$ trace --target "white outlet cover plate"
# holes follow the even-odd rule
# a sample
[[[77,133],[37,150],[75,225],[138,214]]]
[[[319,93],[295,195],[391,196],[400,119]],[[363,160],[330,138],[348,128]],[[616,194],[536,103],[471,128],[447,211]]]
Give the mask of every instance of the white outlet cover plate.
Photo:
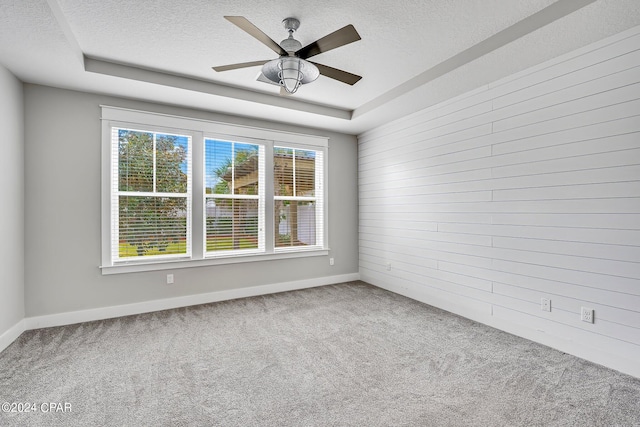
[[[543,311],[550,312],[551,310],[551,300],[546,298],[541,298],[541,310]]]
[[[583,307],[581,307],[581,320],[588,323],[593,323],[594,311],[594,310],[589,308]]]

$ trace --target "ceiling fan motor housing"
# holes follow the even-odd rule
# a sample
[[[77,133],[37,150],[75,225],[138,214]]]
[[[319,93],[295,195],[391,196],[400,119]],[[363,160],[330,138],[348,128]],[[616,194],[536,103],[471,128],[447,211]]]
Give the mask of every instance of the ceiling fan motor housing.
[[[290,56],[293,56],[293,53],[300,49],[302,45],[299,41],[295,39],[290,35],[289,38],[285,39],[281,41],[280,46],[288,52]]]

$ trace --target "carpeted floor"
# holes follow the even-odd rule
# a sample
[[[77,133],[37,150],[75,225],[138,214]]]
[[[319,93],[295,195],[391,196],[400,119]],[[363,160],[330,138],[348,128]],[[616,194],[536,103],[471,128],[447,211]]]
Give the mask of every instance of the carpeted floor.
[[[344,284],[27,332],[0,354],[0,402],[35,404],[35,412],[0,413],[0,425],[83,426],[640,426],[640,380],[359,282]]]

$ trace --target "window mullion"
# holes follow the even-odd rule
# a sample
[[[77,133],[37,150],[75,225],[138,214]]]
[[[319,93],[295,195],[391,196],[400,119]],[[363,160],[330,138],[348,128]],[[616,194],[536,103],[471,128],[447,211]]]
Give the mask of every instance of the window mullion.
[[[275,195],[274,200],[296,201],[314,201],[318,200],[318,197],[312,196],[295,196],[297,197],[291,196],[276,196]]]
[[[296,186],[296,149],[292,149],[292,170],[293,178],[292,176],[293,185],[293,189],[292,196],[296,196],[297,195]]]
[[[275,223],[274,212],[275,208],[274,199],[274,150],[273,143],[265,144],[265,159],[264,163],[265,167],[265,186],[264,209],[265,214],[264,219],[265,253],[275,253]]]
[[[130,196],[149,197],[153,197],[176,198],[188,198],[189,194],[188,193],[176,193],[154,192],[141,192],[123,191],[119,191],[116,193],[120,196]]]
[[[112,129],[111,134],[112,160],[115,167],[112,167],[111,200],[111,227],[112,237],[111,258],[110,263],[114,257],[115,258],[119,251],[119,237],[120,233],[119,226],[119,206],[120,194],[119,161],[119,148],[118,129]]]
[[[152,164],[153,164],[152,168],[152,172],[153,176],[152,175],[153,193],[155,193],[157,189],[156,183],[157,185],[157,163],[156,165],[157,160],[156,155],[157,148],[157,144],[156,137],[157,139],[157,135],[154,131],[153,135],[152,158]]]
[[[233,141],[231,144],[231,185],[230,194],[233,195],[235,194],[235,144]]]
[[[192,137],[191,190],[191,201],[192,205],[191,216],[191,231],[192,259],[203,259],[206,245],[204,241],[206,238],[206,227],[204,227],[205,219],[205,203],[204,160],[204,149],[203,136],[202,132],[195,132]]]
[[[260,195],[254,195],[232,194],[206,194],[207,199],[208,198],[221,199],[237,199],[254,200],[258,200],[260,199]]]

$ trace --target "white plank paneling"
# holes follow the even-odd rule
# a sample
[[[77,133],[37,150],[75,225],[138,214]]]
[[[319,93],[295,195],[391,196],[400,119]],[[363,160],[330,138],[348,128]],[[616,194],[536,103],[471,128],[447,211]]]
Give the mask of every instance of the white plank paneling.
[[[413,246],[407,242],[389,243],[369,238],[365,233],[360,233],[366,235],[360,242],[361,251],[360,260],[364,259],[368,250],[382,250],[385,254],[378,254],[378,261],[389,258],[396,253],[400,255],[416,255],[428,260],[438,261],[442,261],[485,268],[490,268],[492,263],[492,259],[471,254],[457,253],[450,253],[424,247]],[[387,264],[382,262],[381,267]]]
[[[417,155],[420,156],[431,157],[463,151],[477,148],[483,146],[478,143],[479,137],[490,135],[492,130],[491,124],[484,124],[479,126],[473,127],[442,135],[431,137],[424,135],[415,138],[415,144],[405,144],[402,148],[385,150],[386,154],[385,158],[391,161],[402,160],[405,158],[411,158]],[[359,164],[363,170],[375,168],[386,163],[384,159],[380,157],[379,152],[374,155],[359,157]],[[491,145],[493,141],[489,138],[486,138],[486,146]]]
[[[433,241],[448,242],[491,247],[493,243],[492,237],[488,236],[468,234],[448,233],[444,232],[420,230],[401,227],[403,228],[386,228],[382,230],[371,227],[362,226],[360,228],[361,233],[371,232],[375,236],[384,236],[393,239],[413,239],[423,241]]]
[[[547,94],[557,92],[605,77],[635,69],[639,62],[640,50],[636,50],[596,64],[537,83],[494,99],[494,108],[502,108],[530,99],[540,97]]]
[[[549,96],[543,99],[535,99],[536,103],[530,102],[518,108],[511,106],[506,109],[511,116],[512,112],[524,111],[522,113],[494,122],[494,131],[498,132],[553,120],[564,117],[569,117],[584,113],[592,113],[610,107],[634,105],[640,96],[640,82],[601,92],[588,96],[564,102],[559,98],[548,100]],[[577,97],[579,95],[575,94],[571,96]]]
[[[496,144],[508,141],[517,140],[539,135],[551,135],[557,132],[587,126],[598,123],[602,123],[637,116],[640,109],[640,100],[635,100],[608,105],[597,108],[565,115],[542,121],[536,121],[531,118],[532,123],[518,127],[502,130],[498,130],[494,124],[495,140]]]
[[[374,170],[368,171],[364,171],[360,174],[359,179],[360,186],[364,191],[369,190],[374,190],[383,186],[389,188],[394,188],[401,187],[403,183],[407,184],[428,185],[430,182],[435,184],[439,183],[472,182],[484,179],[488,179],[492,177],[491,170],[487,168],[484,169],[449,173],[445,174],[425,176],[423,171],[420,169],[397,174],[386,174],[382,176]]]
[[[635,214],[617,213],[611,212],[604,214],[583,212],[577,215],[561,213],[555,214],[539,214],[533,215],[529,214],[509,213],[492,215],[493,224],[521,226],[542,227],[569,227],[598,229],[605,233],[609,230],[640,230],[640,216]]]
[[[584,349],[597,348],[611,367],[628,371],[632,360],[640,360],[640,48],[640,26],[630,32],[566,55],[377,129],[359,136],[360,274],[362,279],[454,312],[567,349],[589,359],[591,353]],[[584,304],[595,310],[595,323],[580,322],[579,311]],[[541,297],[552,298],[552,312],[540,311]]]
[[[588,228],[584,227],[548,226],[517,224],[505,224],[455,223],[440,223],[434,228],[438,231],[463,234],[476,234],[494,237],[494,244],[497,237],[538,239],[549,241],[549,245],[556,245],[560,242],[572,243],[576,242],[591,243],[598,245],[617,245],[638,247],[640,243],[640,230],[620,229],[603,228],[599,227]],[[640,260],[640,256],[630,260]],[[571,225],[576,225],[570,222]]]
[[[430,114],[430,119],[426,123],[420,115],[415,116],[413,125],[396,130],[393,135],[394,138],[399,137],[409,138],[409,141],[416,136],[422,136],[426,132],[430,135],[444,135],[451,132],[457,132],[462,129],[468,129],[476,126],[475,121],[471,119],[481,116],[485,113],[492,111],[492,103],[489,101],[477,104],[470,104],[462,109],[445,116]],[[384,144],[370,146],[370,150],[379,154],[385,151],[390,151],[394,150]],[[370,135],[369,142],[385,139],[385,135],[376,136],[374,133]],[[482,124],[482,120],[476,121]],[[368,154],[366,149],[364,155]]]
[[[609,260],[618,260],[639,264],[640,260],[640,241],[635,241],[632,246],[626,246],[607,244],[574,242],[563,240],[544,240],[532,238],[497,237],[493,237],[492,242],[495,247],[554,254],[569,255],[574,255],[589,258]]]
[[[552,151],[541,153],[511,153],[511,158],[519,163],[509,165],[497,166],[492,169],[493,178],[542,174],[583,170],[590,170],[598,168],[607,168],[623,166],[633,166],[638,165],[640,154],[640,148],[628,149],[623,149],[615,151],[602,152],[607,146],[603,144],[594,149],[601,152],[593,153],[588,147],[584,152],[574,151],[572,155],[569,150],[563,157],[553,158]],[[612,138],[621,138],[617,136]],[[630,143],[633,143],[632,137]]]
[[[596,199],[619,198],[627,197],[635,192],[640,186],[640,181],[631,181],[627,182],[617,182],[563,185],[500,190],[493,191],[493,201],[501,201],[535,200],[570,199]]]
[[[514,92],[579,70],[588,68],[598,64],[609,62],[620,56],[636,51],[640,45],[640,35],[636,29],[630,30],[629,34],[620,34],[618,39],[614,36],[610,38],[554,59],[547,62],[507,77],[488,85],[496,98],[508,93]]]
[[[518,262],[519,261],[492,259],[492,269],[512,274],[571,284],[598,289],[605,289],[617,292],[623,294],[640,295],[640,279],[595,272],[538,264]]]
[[[573,302],[573,308],[579,311],[579,306],[586,303],[590,306],[596,304],[609,307],[618,314],[626,315],[631,312],[638,316],[637,308],[640,303],[640,296],[609,289],[604,289],[591,287],[535,277],[488,268],[471,266],[458,263],[439,261],[438,268],[445,271],[459,272],[485,280],[490,280],[493,284],[494,293],[500,290],[511,289],[513,297],[519,297],[533,303],[539,303],[541,297],[545,296],[554,300],[559,296],[565,297]],[[537,297],[529,298],[527,292],[538,292]],[[610,315],[609,320],[615,319]]]
[[[493,306],[493,315],[510,322],[514,322],[550,333],[555,332],[565,336],[569,336],[581,343],[596,340],[601,343],[601,348],[611,348],[612,345],[623,354],[632,354],[638,344],[627,341],[627,340],[609,336],[605,328],[599,332],[594,332],[588,329],[588,324],[575,320],[570,324],[558,322],[552,319],[545,319],[541,317],[534,316],[528,313],[501,306]]]
[[[614,70],[611,74],[599,76],[586,72],[594,70],[582,70],[587,75],[584,82],[570,80],[578,76],[570,75],[566,76],[566,81],[553,81],[553,85],[543,88],[537,87],[529,89],[534,91],[541,90],[536,96],[528,95],[528,99],[520,92],[512,95],[519,95],[520,101],[505,105],[498,100],[494,100],[494,109],[506,117],[511,118],[518,124],[525,114],[535,112],[541,113],[536,117],[547,117],[551,118],[558,117],[561,112],[568,111],[572,113],[586,109],[599,108],[610,103],[617,103],[637,99],[633,96],[638,92],[637,75],[640,71],[640,67],[633,67],[622,70]],[[628,96],[619,96],[622,91],[629,91]],[[498,116],[495,121],[501,121]],[[640,51],[638,51],[638,59],[640,56]],[[628,58],[636,60],[637,58]]]
[[[640,338],[640,313],[630,310],[624,310],[605,304],[599,299],[578,301],[574,298],[562,296],[554,293],[545,292],[539,289],[530,289],[493,282],[493,292],[503,295],[532,302],[539,301],[543,297],[551,300],[552,308],[552,312],[559,310],[569,313],[570,316],[575,316],[575,313],[579,311],[581,306],[585,305],[598,311],[599,315],[599,320],[604,320],[611,323],[617,323],[638,329],[636,332]],[[545,312],[540,312],[539,307],[536,307],[534,311],[538,314],[552,318],[553,314]],[[634,296],[629,296],[629,298],[634,299],[637,305],[640,301],[640,297]]]
[[[490,191],[531,188],[556,187],[560,181],[565,185],[575,185],[629,182],[640,176],[640,165],[632,165],[630,166],[623,166],[565,171],[531,175],[519,175],[498,179],[479,176],[477,179],[451,182],[447,182],[445,176],[416,178],[411,184],[401,180],[384,183],[384,192],[392,191],[394,196],[446,193],[456,193],[478,191]],[[373,198],[379,195],[381,187],[371,184],[361,186],[361,195],[363,199]]]
[[[516,138],[505,138],[500,142],[493,144],[493,153],[495,155],[534,149],[550,146],[591,140],[604,138],[632,133],[640,133],[640,116],[635,115],[624,118],[585,124],[584,126],[580,126],[558,131],[551,133],[545,133],[526,136],[523,132]]]

